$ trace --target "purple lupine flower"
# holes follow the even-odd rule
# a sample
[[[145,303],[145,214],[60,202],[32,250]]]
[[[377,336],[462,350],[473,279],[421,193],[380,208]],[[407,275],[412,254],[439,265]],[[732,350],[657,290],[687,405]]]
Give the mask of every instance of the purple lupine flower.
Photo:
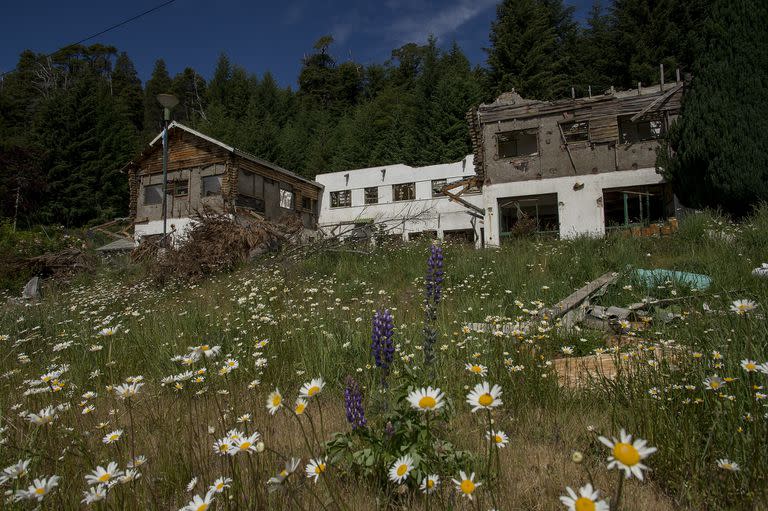
[[[392,337],[393,335],[394,322],[393,317],[389,310],[385,309],[384,311],[376,311],[373,318],[372,327],[372,338],[371,349],[375,362],[376,366],[387,372],[393,360],[394,348]]]
[[[444,280],[443,262],[444,256],[442,247],[434,243],[430,248],[430,254],[427,261],[427,271],[425,280],[426,290],[426,296],[427,302],[431,301],[436,305],[440,302],[442,291],[442,284]]]
[[[359,428],[365,427],[367,423],[365,418],[362,400],[362,394],[358,383],[351,377],[347,377],[345,391],[344,395],[345,399],[346,420],[352,425],[352,430]]]

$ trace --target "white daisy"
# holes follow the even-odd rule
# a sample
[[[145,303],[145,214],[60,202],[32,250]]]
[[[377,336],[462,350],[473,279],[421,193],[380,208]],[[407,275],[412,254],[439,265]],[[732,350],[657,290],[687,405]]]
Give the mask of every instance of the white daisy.
[[[324,389],[325,383],[322,377],[314,378],[309,382],[303,385],[300,390],[300,396],[304,398],[310,398],[320,393]]]
[[[305,468],[305,472],[307,477],[314,480],[315,483],[317,483],[320,476],[326,470],[327,466],[327,458],[317,458],[309,461]]]
[[[430,387],[418,389],[411,391],[407,397],[408,401],[414,409],[423,412],[435,411],[438,410],[444,406],[444,395],[439,388],[433,389],[430,385]]]
[[[620,441],[614,438],[612,441],[602,436],[597,437],[599,441],[611,449],[612,455],[608,457],[608,463],[607,468],[611,469],[615,467],[620,470],[624,470],[626,478],[634,476],[641,480],[643,479],[643,475],[642,471],[649,468],[640,462],[658,450],[654,447],[646,447],[646,441],[638,438],[633,442],[632,435],[626,434],[625,430],[621,428],[620,435]]]
[[[483,377],[487,374],[487,367],[480,364],[466,363],[465,366],[466,370],[478,376]]]
[[[486,438],[490,439],[494,444],[498,448],[504,448],[508,444],[509,440],[507,435],[502,431],[495,431],[491,430],[491,431],[486,432]]]
[[[474,481],[475,474],[474,472],[468,477],[464,471],[460,471],[460,479],[452,479],[452,481],[455,485],[457,490],[461,495],[470,499],[471,501],[473,498],[473,494],[478,487],[482,485],[482,483]]]
[[[567,496],[560,496],[560,500],[568,509],[568,511],[609,511],[609,504],[604,500],[599,500],[599,492],[593,489],[592,484],[587,484],[579,489],[578,496],[575,491],[569,487],[566,486]]]
[[[276,390],[269,394],[266,405],[269,412],[273,415],[283,406],[282,401],[283,399],[279,389],[274,389]]]
[[[194,496],[192,501],[191,501],[184,507],[179,511],[207,511],[213,501],[214,493],[209,492],[203,497],[196,495]]]
[[[401,483],[408,477],[408,475],[413,468],[413,458],[409,455],[404,455],[395,461],[393,465],[390,467],[389,474],[389,479],[394,482]]]
[[[102,440],[104,444],[111,444],[115,443],[120,440],[121,437],[123,433],[123,430],[116,430],[104,436]]]
[[[99,465],[92,473],[85,476],[86,482],[90,485],[107,484],[113,479],[117,478],[123,475],[122,471],[118,469],[118,464],[115,462],[110,462],[106,469]]]
[[[735,472],[740,470],[740,466],[737,463],[724,458],[722,459],[718,459],[716,463],[719,468],[730,471]]]
[[[504,403],[500,398],[502,392],[501,388],[497,385],[490,386],[488,382],[484,381],[484,382],[476,384],[472,391],[467,395],[466,402],[473,407],[472,411],[473,413],[480,409],[491,409]]]
[[[430,494],[436,491],[439,484],[439,476],[436,474],[431,474],[425,476],[422,480],[419,488],[422,492],[426,494]]]
[[[257,432],[255,432],[247,437],[240,439],[240,441],[233,443],[231,448],[229,454],[233,456],[239,453],[244,453],[257,452],[257,443],[261,435]]]
[[[98,484],[100,485],[90,487],[90,488],[82,493],[84,497],[81,501],[81,503],[88,505],[104,500],[107,496],[108,492],[108,487],[103,484]]]
[[[31,500],[36,500],[41,503],[45,496],[58,486],[60,477],[56,475],[54,475],[49,478],[34,479],[32,484],[26,491],[22,490],[19,495],[22,497]]]
[[[757,307],[757,303],[747,299],[733,300],[730,310],[735,313],[739,315],[745,315],[750,312],[754,311]]]
[[[227,488],[229,488],[232,482],[232,479],[227,477],[220,477],[215,480],[213,484],[209,488],[209,493],[221,493]]]
[[[758,366],[757,362],[747,359],[743,359],[740,364],[743,370],[747,372],[754,372],[758,370]]]

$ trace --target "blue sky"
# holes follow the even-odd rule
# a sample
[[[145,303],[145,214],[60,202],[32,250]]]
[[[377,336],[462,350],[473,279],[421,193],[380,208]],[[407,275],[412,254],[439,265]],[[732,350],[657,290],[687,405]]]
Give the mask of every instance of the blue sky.
[[[320,36],[330,33],[336,40],[331,51],[340,61],[351,58],[363,64],[386,61],[392,49],[408,42],[424,42],[431,32],[443,47],[456,40],[473,63],[484,64],[490,24],[495,16],[496,0],[384,0],[373,2],[355,2],[351,0],[285,0],[278,2],[223,0],[177,0],[166,7],[90,41],[113,45],[127,52],[134,62],[143,81],[149,77],[155,60],[163,57],[172,75],[189,65],[209,79],[219,54],[223,52],[249,72],[259,74],[270,71],[282,85],[294,87],[303,55],[312,51],[312,45]],[[0,24],[0,73],[15,67],[19,53],[25,49],[46,54],[164,2],[161,0],[134,0],[130,2],[107,0],[39,0],[9,3],[3,7]],[[577,8],[577,19],[582,20],[593,0],[565,0]]]

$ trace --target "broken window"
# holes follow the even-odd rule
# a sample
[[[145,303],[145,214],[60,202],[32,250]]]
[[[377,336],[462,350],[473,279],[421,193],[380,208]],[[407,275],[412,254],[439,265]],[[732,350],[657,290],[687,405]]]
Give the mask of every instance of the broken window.
[[[330,192],[331,206],[332,208],[343,207],[351,207],[351,190],[341,190],[341,191]]]
[[[502,132],[497,134],[498,158],[508,158],[535,155],[538,151],[538,147],[537,130],[531,129],[529,130],[523,130]]]
[[[563,123],[560,125],[564,136],[567,143],[580,142],[589,141],[589,121],[575,121],[573,122]]]
[[[302,199],[302,209],[310,211],[314,213],[316,201],[313,199],[309,197],[303,196]]]
[[[415,183],[411,182],[412,183],[405,183],[397,184],[393,185],[393,200],[396,201],[415,200]]]
[[[155,185],[148,185],[144,187],[144,205],[150,205],[161,204],[163,196],[163,184],[157,184]]]
[[[432,197],[438,197],[443,196],[442,189],[447,185],[447,179],[439,179],[437,180],[432,180],[431,185],[432,183]]]
[[[648,225],[653,222],[664,221],[667,217],[668,185],[659,185],[626,187],[603,190],[603,204],[605,224],[607,229],[624,227]]]
[[[204,197],[219,195],[221,195],[222,175],[215,175],[211,176],[206,176],[201,178],[201,196]]]
[[[550,233],[555,234],[559,232],[559,215],[557,194],[544,194],[538,195],[499,198],[499,209],[501,217],[502,237],[512,237],[535,233]]]
[[[635,122],[631,122],[631,116],[624,116],[619,119],[620,125],[621,143],[633,143],[659,139],[663,134],[663,122],[659,119],[642,120]]]
[[[242,171],[244,170],[239,170],[238,177],[238,193],[252,197],[264,198],[264,178],[258,174]]]
[[[364,203],[367,205],[378,204],[379,200],[378,191],[378,187],[368,187],[364,189]]]
[[[279,204],[281,208],[290,210],[294,209],[294,192],[285,185],[281,185],[279,192]]]
[[[174,197],[178,197],[187,196],[189,192],[189,179],[176,179],[168,182],[168,193]]]

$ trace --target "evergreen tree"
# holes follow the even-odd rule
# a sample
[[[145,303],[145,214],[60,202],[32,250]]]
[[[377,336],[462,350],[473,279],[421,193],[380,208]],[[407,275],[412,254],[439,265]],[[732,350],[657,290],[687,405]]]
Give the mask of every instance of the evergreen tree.
[[[139,78],[133,63],[125,52],[121,52],[117,57],[111,76],[112,95],[116,98],[123,104],[131,121],[137,130],[143,130],[144,112],[143,91],[141,81]]]
[[[504,0],[497,6],[497,18],[492,24],[490,37],[491,47],[487,50],[492,86],[497,94],[514,88],[521,96],[537,99],[550,99],[564,95],[568,88],[568,77],[561,72],[565,64],[557,60],[560,50],[556,21],[559,15],[554,12],[552,5],[541,0]]]
[[[659,165],[684,204],[694,207],[719,207],[738,215],[746,214],[758,201],[768,201],[768,155],[764,147],[764,135],[768,130],[768,59],[768,33],[763,24],[768,18],[768,4],[747,0],[715,0],[711,17],[704,26],[705,50],[695,66],[693,79],[685,95],[681,117],[669,133],[669,147],[675,152],[672,158],[666,150],[659,153]]]
[[[155,62],[152,74],[145,87],[144,94],[144,118],[143,127],[145,131],[145,138],[152,138],[163,128],[163,109],[157,100],[157,95],[170,93],[172,90],[172,82],[167,70],[164,60],[160,59]]]

